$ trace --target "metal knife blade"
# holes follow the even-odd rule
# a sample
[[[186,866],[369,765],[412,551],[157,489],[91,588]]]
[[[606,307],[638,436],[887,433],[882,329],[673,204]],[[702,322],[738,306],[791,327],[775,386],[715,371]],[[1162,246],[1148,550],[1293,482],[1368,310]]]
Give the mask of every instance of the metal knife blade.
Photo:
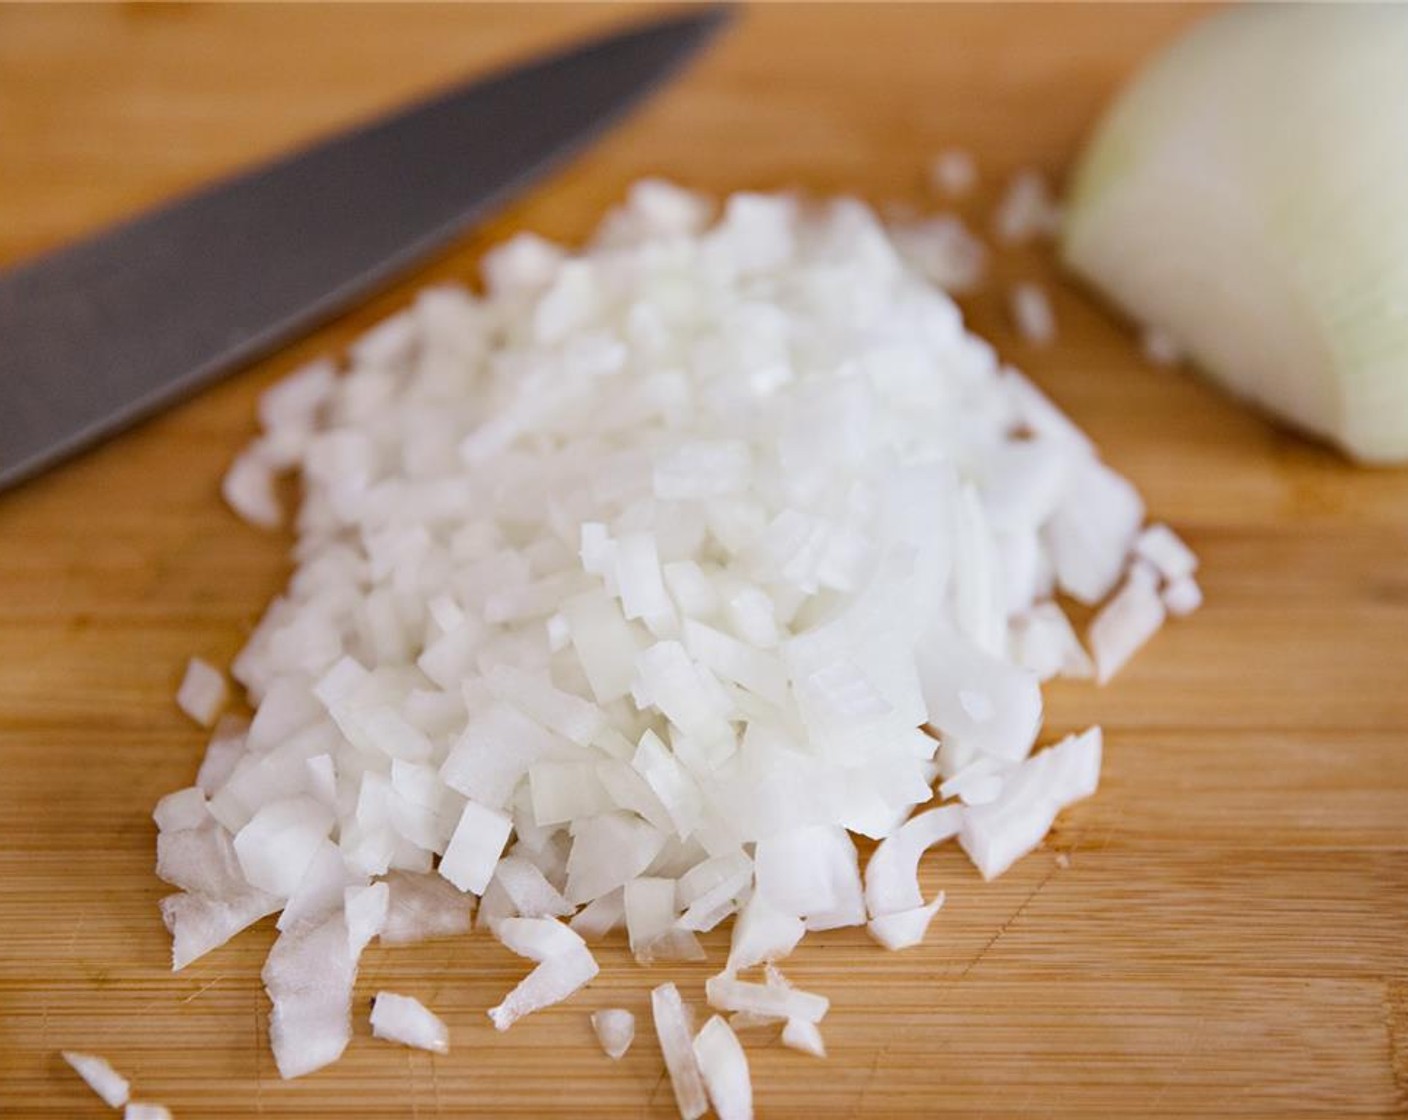
[[[313,326],[442,246],[493,206],[590,140],[679,68],[725,22],[727,11],[712,7],[616,34],[449,91],[208,188],[0,276],[0,490],[156,411]]]

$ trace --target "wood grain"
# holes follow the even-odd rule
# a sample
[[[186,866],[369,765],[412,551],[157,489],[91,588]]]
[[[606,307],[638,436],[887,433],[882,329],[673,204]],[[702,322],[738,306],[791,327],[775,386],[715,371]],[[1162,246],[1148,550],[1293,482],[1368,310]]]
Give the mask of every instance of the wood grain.
[[[1062,342],[1045,353],[1022,348],[1005,326],[998,283],[966,302],[970,319],[1062,402],[1203,556],[1206,609],[1168,629],[1112,687],[1053,690],[1049,733],[1100,720],[1108,730],[1107,770],[1100,796],[1063,817],[1047,846],[989,887],[951,850],[925,860],[925,884],[950,893],[926,945],[892,956],[851,930],[810,938],[788,966],[796,981],[832,995],[826,1065],[782,1049],[767,1031],[749,1041],[761,1116],[1359,1116],[1403,1114],[1408,1102],[1408,473],[1358,471],[1240,411],[1191,379],[1145,368],[1119,327],[1053,276]],[[483,245],[521,227],[577,239],[636,175],[659,172],[712,192],[745,186],[854,191],[876,202],[922,199],[919,167],[943,143],[967,144],[982,160],[984,189],[967,211],[980,221],[1010,169],[1030,163],[1060,174],[1108,93],[1136,63],[1201,12],[1170,7],[777,7],[753,8],[700,66],[607,140],[422,274],[326,330],[75,463],[0,498],[0,1114],[19,1117],[103,1115],[102,1107],[58,1061],[60,1047],[97,1050],[182,1116],[656,1116],[674,1111],[649,1029],[619,1065],[596,1050],[586,1012],[617,1004],[642,1013],[663,969],[643,973],[612,943],[599,980],[578,998],[497,1036],[483,1013],[524,969],[485,937],[366,955],[358,997],[385,987],[421,996],[450,1021],[454,1051],[442,1059],[373,1043],[364,1024],[340,1065],[297,1083],[280,1083],[267,1052],[258,970],[272,933],[264,926],[173,977],[156,908],[151,804],[193,777],[202,738],[170,701],[187,654],[227,660],[286,574],[285,543],[237,524],[216,498],[220,470],[251,431],[256,392],[300,360],[340,345],[431,277],[469,275]],[[0,8],[0,262],[14,262],[206,179],[479,68],[624,18],[601,7],[6,7]],[[711,937],[712,965],[669,970],[695,1002],[723,947]],[[1051,274],[1040,252],[1005,261],[1001,276]]]

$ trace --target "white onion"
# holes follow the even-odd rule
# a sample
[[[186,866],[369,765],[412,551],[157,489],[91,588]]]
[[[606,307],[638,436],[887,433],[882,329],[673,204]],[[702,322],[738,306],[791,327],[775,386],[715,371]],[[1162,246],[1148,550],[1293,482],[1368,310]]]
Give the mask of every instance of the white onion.
[[[1058,811],[1096,791],[1102,755],[1102,737],[1099,728],[1093,728],[1033,755],[1009,775],[998,798],[986,805],[965,807],[959,841],[985,879],[995,878],[1042,841]]]
[[[703,1078],[693,1045],[689,1011],[672,982],[656,987],[651,993],[653,1020],[673,1089],[678,1110],[683,1120],[696,1120],[708,1110],[708,1100]]]
[[[1201,606],[1203,599],[1201,588],[1191,574],[1169,582],[1162,590],[1161,597],[1168,613],[1177,617],[1183,617],[1194,612]]]
[[[929,847],[958,835],[962,827],[963,811],[953,805],[924,812],[915,816],[880,843],[867,864],[865,875],[865,896],[867,908],[872,919],[922,907],[923,901],[917,879],[917,869],[920,858]]]
[[[734,923],[727,967],[730,972],[737,972],[761,963],[780,959],[790,953],[806,933],[806,925],[800,916],[790,914],[771,905],[761,892],[755,891]]]
[[[678,927],[675,901],[676,885],[673,879],[642,877],[631,880],[624,887],[625,916],[631,950],[637,961],[647,965],[659,960],[683,959],[694,960],[703,959],[705,954],[691,931]]]
[[[378,936],[382,944],[407,944],[435,938],[452,936],[469,932],[472,920],[472,900],[439,875],[395,871],[388,875],[385,881],[389,889],[388,901],[384,924]]]
[[[102,1057],[74,1051],[62,1051],[62,1058],[110,1108],[121,1108],[128,1100],[130,1089],[128,1080],[120,1074]]]
[[[185,713],[202,726],[209,727],[213,725],[227,699],[228,689],[223,675],[207,662],[199,658],[190,658],[177,694],[177,704]]]
[[[503,1001],[487,1013],[498,1031],[506,1030],[521,1017],[568,998],[598,973],[598,965],[581,937],[567,926],[549,918],[508,918],[496,926],[495,935],[513,952],[538,962],[537,967],[507,995]]]
[[[129,1101],[124,1108],[123,1120],[172,1120],[173,1115],[169,1109],[163,1105],[152,1102]]]
[[[753,1113],[752,1088],[747,1060],[742,1047],[726,1020],[716,1015],[710,1018],[694,1039],[693,1046],[698,1065],[714,1110],[719,1120],[751,1120]]]
[[[629,1049],[634,1039],[635,1027],[635,1016],[627,1010],[616,1008],[596,1011],[591,1015],[591,1023],[604,1052],[613,1060],[619,1060]]]
[[[465,806],[463,813],[439,865],[439,873],[463,891],[481,895],[492,876],[512,830],[512,819],[505,813],[490,809],[470,801]]]
[[[1095,659],[1097,682],[1105,684],[1163,624],[1166,610],[1153,579],[1139,579],[1132,573],[1120,592],[1105,605],[1092,621],[1088,633],[1088,640]]]
[[[1038,237],[1053,236],[1060,230],[1061,213],[1053,198],[1044,176],[1032,169],[1023,169],[1011,178],[994,215],[994,232],[1000,242],[1007,245],[1017,245]]]
[[[1138,556],[1153,565],[1164,581],[1173,582],[1192,575],[1196,571],[1198,564],[1197,557],[1181,538],[1165,524],[1155,523],[1144,529],[1136,539],[1134,549]]]
[[[867,931],[876,942],[893,951],[910,947],[921,943],[931,921],[945,901],[944,893],[940,892],[931,903],[900,911],[894,911],[871,918],[867,925]]]
[[[441,1054],[449,1053],[449,1033],[444,1022],[415,998],[388,992],[378,992],[374,999],[370,1019],[373,1036],[408,1046]]]
[[[931,187],[952,198],[961,197],[971,192],[978,180],[977,164],[971,153],[961,148],[949,148],[939,152],[929,163],[928,176]]]
[[[1013,285],[1009,292],[1009,309],[1015,327],[1024,340],[1036,346],[1047,346],[1056,340],[1057,326],[1054,311],[1043,287],[1033,281],[1024,281]]]
[[[965,329],[955,305],[923,278],[867,207],[848,199],[817,207],[787,197],[737,195],[708,230],[703,202],[662,183],[639,188],[580,256],[527,236],[489,254],[486,296],[437,288],[357,342],[343,374],[312,366],[262,400],[258,470],[301,475],[296,570],[231,667],[256,709],[251,724],[221,720],[196,784],[158,805],[158,872],[181,891],[162,902],[177,968],[278,909],[280,936],[265,968],[276,1060],[287,1077],[322,1067],[346,1047],[357,958],[373,936],[388,944],[468,933],[473,920],[536,966],[489,1014],[497,1029],[573,995],[599,971],[587,943],[621,927],[642,964],[703,956],[696,934],[734,918],[725,973],[708,982],[709,1002],[744,1023],[785,1022],[785,1043],[818,1054],[826,997],[792,989],[772,967],[809,931],[861,925],[891,949],[919,942],[944,896],[925,904],[917,885],[922,851],[952,834],[989,877],[1040,841],[1057,813],[1098,781],[1099,735],[1031,754],[1041,732],[1043,679],[1089,674],[1089,660],[1053,597],[1060,590],[1095,606],[1125,577],[1153,594],[1189,561],[1157,532],[1140,536],[1143,503],[1054,404]],[[724,1021],[706,1028],[697,1059],[683,1001],[666,985],[652,1001],[682,1113],[704,1110],[703,1063],[721,1111],[745,1115],[746,1072]],[[440,1039],[419,1010],[384,996],[382,1033]],[[925,227],[939,256],[961,248],[950,223]],[[853,833],[880,841],[863,883]],[[760,963],[770,969],[764,985],[736,975]],[[1188,589],[1175,580],[1161,594],[1183,603]],[[909,816],[932,798],[961,802]]]
[[[818,1025],[807,1020],[794,1018],[786,1021],[781,1034],[781,1041],[789,1048],[820,1058],[826,1058],[825,1044]]]
[[[710,978],[705,986],[709,1005],[719,1010],[740,1011],[786,1019],[797,1018],[815,1023],[824,1018],[829,1008],[829,1000],[823,996],[795,989],[741,981],[725,974]]]
[[[356,959],[351,955],[347,925],[340,913],[315,926],[304,925],[280,933],[263,967],[262,978],[272,1003],[269,1024],[270,1043],[281,1077],[297,1078],[323,1067],[339,1058],[352,1037],[351,1010],[352,990],[356,975]]]
[[[386,882],[378,882],[370,885],[346,887],[344,894],[344,912],[349,938],[349,954],[354,958],[358,956],[373,937],[384,934],[387,924],[391,894],[390,888]]]
[[[1396,4],[1372,5],[1249,5],[1205,20],[1157,57],[1112,106],[1077,168],[1062,245],[1065,262],[1139,323],[1154,324],[1174,338],[1200,368],[1226,389],[1367,462],[1402,462],[1408,455],[1408,382],[1401,357],[1408,345],[1408,319],[1401,313],[1408,276],[1408,226],[1401,201],[1408,186],[1408,151],[1402,142],[1401,106],[1408,95],[1408,11]]]

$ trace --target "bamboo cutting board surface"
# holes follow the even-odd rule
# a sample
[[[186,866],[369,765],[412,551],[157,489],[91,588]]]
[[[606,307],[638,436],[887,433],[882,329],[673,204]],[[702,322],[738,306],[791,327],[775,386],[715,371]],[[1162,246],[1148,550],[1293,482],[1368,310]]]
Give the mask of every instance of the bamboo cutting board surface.
[[[226,663],[287,574],[286,542],[239,525],[217,500],[219,474],[252,429],[257,391],[302,361],[342,344],[431,278],[468,275],[482,246],[522,227],[576,240],[636,176],[658,172],[714,193],[744,186],[856,192],[873,201],[921,200],[920,165],[944,143],[970,146],[983,164],[983,191],[964,211],[981,222],[1007,173],[1029,163],[1059,176],[1107,95],[1141,58],[1203,12],[1163,7],[784,7],[751,9],[705,60],[622,128],[412,282],[182,407],[0,500],[0,1112],[7,1116],[103,1116],[103,1108],[59,1062],[61,1047],[100,1052],[179,1116],[671,1116],[674,1106],[648,1022],[648,987],[671,976],[702,1012],[702,981],[722,960],[723,937],[709,937],[710,965],[641,971],[614,940],[590,989],[498,1036],[483,1014],[527,969],[485,936],[366,954],[358,987],[357,1036],[341,1064],[296,1083],[280,1083],[267,1050],[259,967],[273,935],[268,922],[175,976],[168,971],[149,812],[158,796],[193,779],[203,738],[170,699],[188,654]],[[1044,848],[989,886],[951,849],[925,858],[924,885],[950,894],[923,947],[889,955],[856,930],[810,937],[785,967],[796,983],[832,996],[826,1064],[783,1049],[771,1031],[747,1036],[761,1116],[1355,1116],[1403,1114],[1408,1099],[1408,473],[1360,471],[1249,416],[1188,377],[1144,367],[1126,335],[1077,290],[1054,288],[1062,341],[1047,352],[1023,348],[1005,326],[998,282],[964,302],[972,322],[1060,401],[1202,555],[1206,609],[1166,629],[1112,686],[1052,689],[1047,736],[1101,721],[1108,738],[1100,795],[1063,816]],[[181,190],[456,77],[625,18],[624,11],[589,7],[134,7],[0,8],[0,263],[14,262]],[[364,1000],[383,987],[420,996],[450,1022],[454,1050],[440,1059],[371,1041]],[[617,1065],[596,1049],[586,1012],[616,1004],[641,1016],[637,1046]],[[998,277],[1054,277],[1044,253],[1004,260]]]

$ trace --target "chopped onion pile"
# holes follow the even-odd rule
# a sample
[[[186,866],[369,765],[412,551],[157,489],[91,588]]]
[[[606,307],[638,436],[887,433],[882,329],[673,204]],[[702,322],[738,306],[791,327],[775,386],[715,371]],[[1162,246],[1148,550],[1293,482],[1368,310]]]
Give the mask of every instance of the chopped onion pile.
[[[351,1036],[351,994],[364,945],[464,933],[473,919],[535,967],[489,1014],[497,1028],[568,997],[598,972],[587,942],[621,927],[642,963],[703,957],[697,935],[733,918],[728,962],[706,991],[717,1017],[697,1036],[673,984],[655,989],[652,1010],[682,1116],[751,1114],[746,1063],[731,1027],[779,1021],[785,1045],[821,1056],[825,996],[791,988],[773,968],[807,932],[860,925],[891,949],[917,943],[944,899],[920,894],[916,868],[926,848],[954,837],[988,878],[1040,843],[1058,810],[1095,791],[1101,755],[1098,728],[1037,753],[1044,679],[1110,674],[1150,633],[1152,616],[1189,603],[1187,551],[1163,530],[1140,537],[1142,501],[1047,398],[964,327],[955,305],[909,264],[868,208],[850,199],[811,209],[788,197],[736,194],[714,225],[703,200],[660,182],[642,182],[578,257],[530,235],[508,242],[485,260],[487,295],[435,288],[353,345],[346,373],[317,362],[264,396],[261,436],[238,460],[225,492],[257,524],[280,520],[268,507],[279,473],[302,475],[295,573],[232,666],[256,711],[249,725],[221,721],[197,784],[159,804],[159,874],[181,890],[162,903],[179,969],[266,914],[283,912],[264,976],[273,1003],[270,1036],[281,1074],[298,1077],[337,1058]],[[373,1018],[378,1034],[437,1050],[444,1028],[417,1004],[383,994]],[[1093,627],[1094,668],[1055,595],[1096,605],[1124,586]],[[599,1012],[594,1025],[613,1057],[630,1044],[630,1016]],[[882,841],[862,877],[853,833]],[[739,975],[769,965],[764,983]]]

